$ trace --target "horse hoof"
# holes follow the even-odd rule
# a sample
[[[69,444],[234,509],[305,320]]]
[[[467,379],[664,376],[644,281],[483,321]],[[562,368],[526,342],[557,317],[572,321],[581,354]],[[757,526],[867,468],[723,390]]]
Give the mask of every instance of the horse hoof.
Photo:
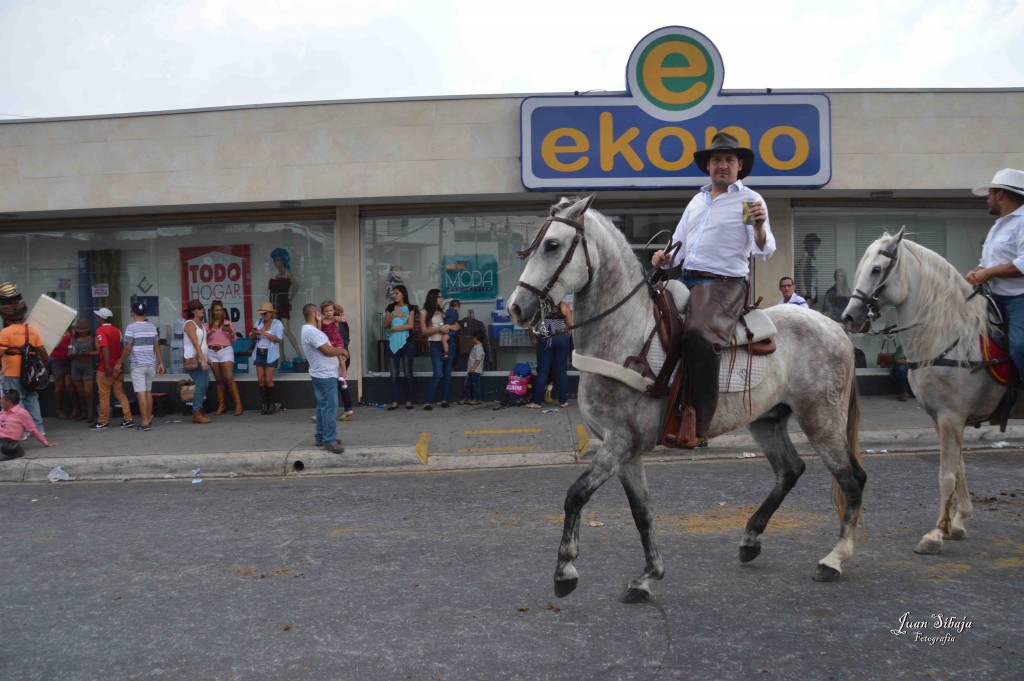
[[[816,582],[826,582],[839,581],[841,574],[841,572],[824,564],[819,563],[813,579]]]
[[[752,546],[741,546],[739,549],[739,560],[743,563],[751,562],[758,557],[761,551],[761,545],[754,545]]]
[[[961,528],[955,528],[954,526],[948,534],[944,535],[943,539],[957,541],[962,540],[966,538],[966,533],[965,529]]]
[[[651,595],[647,590],[631,587],[625,590],[619,599],[621,603],[628,604],[633,604],[647,601]]]
[[[554,591],[557,598],[563,598],[571,594],[576,588],[578,584],[578,578],[575,578],[567,580],[556,580],[554,583]]]
[[[914,549],[914,553],[921,555],[938,555],[941,551],[942,543],[927,539],[922,539]]]

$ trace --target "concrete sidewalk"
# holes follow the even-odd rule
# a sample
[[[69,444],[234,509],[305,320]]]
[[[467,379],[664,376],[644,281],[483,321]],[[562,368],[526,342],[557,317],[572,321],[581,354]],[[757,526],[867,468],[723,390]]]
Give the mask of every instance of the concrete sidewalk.
[[[0,463],[0,482],[42,482],[58,467],[74,480],[115,480],[263,476],[406,470],[417,471],[584,463],[601,443],[586,431],[574,399],[566,410],[553,405],[540,411],[517,407],[495,410],[496,403],[424,411],[421,407],[389,411],[381,407],[357,407],[355,421],[337,423],[339,439],[346,448],[342,455],[329,454],[313,445],[312,410],[291,410],[266,417],[254,411],[235,418],[230,411],[206,425],[194,425],[188,416],[172,415],[155,419],[155,429],[144,433],[115,427],[120,420],[112,417],[109,430],[91,431],[81,422],[46,419],[47,437],[61,446],[47,449],[32,438],[24,443],[26,457]],[[929,418],[914,401],[902,403],[891,396],[862,396],[861,451],[893,451],[936,448],[937,438]],[[647,456],[649,461],[689,460],[762,455],[745,428],[714,439],[708,448],[691,451],[657,448]],[[1024,447],[1024,427],[1011,425],[1004,434],[994,427],[967,428],[964,445],[989,448],[999,441]],[[800,453],[813,454],[794,420],[790,420],[793,438]]]

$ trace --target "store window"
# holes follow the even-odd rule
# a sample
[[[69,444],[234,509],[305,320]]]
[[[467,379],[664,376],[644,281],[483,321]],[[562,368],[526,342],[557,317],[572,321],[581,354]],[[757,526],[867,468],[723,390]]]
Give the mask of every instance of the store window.
[[[536,353],[531,347],[528,329],[514,326],[503,308],[505,299],[512,293],[525,264],[515,255],[530,243],[547,213],[519,213],[508,211],[491,213],[372,217],[362,218],[365,272],[363,309],[366,334],[366,366],[371,373],[389,372],[383,320],[391,289],[399,283],[407,288],[412,303],[421,308],[430,289],[440,289],[446,304],[453,299],[460,301],[460,319],[484,331],[488,336],[486,370],[506,373],[518,362],[536,365]],[[637,252],[660,230],[667,229],[669,233],[658,237],[661,245],[667,243],[680,215],[601,207],[601,211],[620,228]],[[463,372],[471,343],[467,333],[460,337],[454,369]],[[430,362],[425,343],[421,343],[414,361],[414,372],[430,373]]]
[[[334,295],[334,220],[313,220],[297,222],[258,222],[209,225],[183,225],[151,227],[125,227],[0,234],[0,247],[6,255],[0,266],[0,281],[13,281],[30,307],[43,293],[78,311],[79,315],[95,325],[93,311],[104,306],[114,313],[114,323],[123,329],[130,321],[129,308],[134,301],[146,303],[148,319],[157,325],[164,343],[165,363],[171,373],[182,373],[179,348],[182,311],[187,300],[198,297],[207,307],[213,299],[221,299],[240,337],[236,349],[248,349],[248,341],[241,339],[257,318],[255,310],[264,301],[273,300],[286,324],[287,336],[282,347],[282,373],[288,373],[296,357],[301,357],[297,343],[302,321],[301,308],[306,302],[319,302]],[[246,374],[248,362],[240,359],[235,369]]]
[[[912,210],[822,209],[796,208],[794,212],[794,278],[797,282],[799,292],[807,298],[813,308],[839,321],[849,299],[857,266],[867,247],[886,232],[896,234],[902,226],[906,228],[906,238],[924,246],[945,257],[959,272],[966,272],[977,264],[984,239],[992,220],[975,210]],[[851,336],[861,364],[867,368],[877,369],[876,360],[884,339],[880,336],[857,334]],[[873,325],[876,330],[896,322],[894,309],[888,309]]]

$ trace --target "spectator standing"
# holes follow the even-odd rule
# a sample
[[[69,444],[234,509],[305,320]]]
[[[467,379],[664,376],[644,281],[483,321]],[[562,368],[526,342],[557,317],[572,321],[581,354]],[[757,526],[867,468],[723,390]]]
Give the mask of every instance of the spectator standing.
[[[99,366],[97,374],[97,381],[99,392],[99,416],[96,423],[91,426],[92,431],[108,428],[111,409],[111,391],[121,403],[122,415],[121,428],[133,427],[135,423],[132,417],[131,407],[123,388],[123,374],[121,370],[122,344],[122,333],[112,324],[113,314],[107,307],[96,309],[95,314],[101,322],[96,332],[96,343],[99,350]]]
[[[36,426],[33,419],[26,410],[19,405],[20,399],[19,393],[13,389],[5,389],[0,397],[0,405],[2,409],[0,413],[0,461],[6,461],[22,457],[26,454],[20,444],[23,432],[29,432],[39,440],[45,447],[56,447],[58,443],[52,443],[47,441],[44,434]]]
[[[448,326],[451,330],[442,336],[443,352],[443,358],[448,359],[450,354],[454,360],[454,354],[458,354],[458,345],[457,336],[460,328],[459,321],[459,313],[461,305],[460,300],[454,299],[448,303],[448,308],[444,313],[444,324]]]
[[[350,421],[354,420],[354,412],[352,409],[352,401],[347,380],[347,371],[351,363],[352,349],[350,338],[351,338],[349,326],[345,318],[344,310],[342,305],[334,303],[334,320],[338,327],[347,354],[344,358],[344,362],[343,375],[339,375],[339,384],[341,392],[342,402],[346,413],[338,420]]]
[[[473,345],[468,358],[467,373],[464,388],[464,398],[458,402],[463,405],[477,405],[481,403],[482,390],[481,385],[481,376],[485,357],[483,342],[486,337],[484,333],[476,330],[473,334]]]
[[[71,363],[71,376],[74,393],[75,406],[73,412],[78,415],[75,420],[85,420],[91,427],[96,416],[95,401],[96,362],[98,354],[94,336],[87,320],[81,317],[75,324],[72,341],[68,353]]]
[[[406,378],[406,409],[413,409],[413,392],[414,388],[413,367],[415,348],[411,333],[414,327],[413,315],[417,313],[415,308],[410,306],[406,286],[396,283],[391,290],[392,301],[386,308],[383,322],[387,336],[390,373],[390,386],[392,402],[388,410],[398,409],[398,387],[400,370],[404,369]]]
[[[78,415],[77,402],[75,398],[74,387],[71,378],[71,361],[68,355],[72,338],[70,326],[63,335],[50,356],[50,367],[55,386],[54,399],[57,419],[76,419]],[[72,408],[70,412],[65,411],[65,395]]]
[[[561,408],[568,407],[568,380],[567,371],[570,348],[570,338],[565,329],[572,326],[572,312],[567,302],[563,300],[559,304],[557,310],[547,314],[544,321],[550,331],[562,331],[546,337],[535,337],[537,356],[537,376],[534,386],[533,402],[525,405],[530,408],[540,409],[549,376],[553,378],[554,386],[558,395]]]
[[[261,304],[257,311],[261,317],[249,334],[255,343],[253,363],[256,369],[262,403],[261,415],[273,415],[276,411],[276,394],[274,380],[274,375],[280,359],[280,346],[285,333],[285,327],[280,320],[275,319],[275,306],[268,301]]]
[[[186,370],[194,384],[193,407],[193,423],[206,424],[212,421],[204,415],[204,404],[209,382],[209,368],[207,334],[203,319],[205,313],[202,303],[197,299],[192,299],[187,304],[188,317],[184,325],[183,344],[183,356],[185,360],[195,359],[198,367]]]
[[[452,329],[449,325],[444,324],[444,316],[441,309],[442,301],[440,289],[431,289],[428,293],[424,304],[424,308],[420,313],[420,324],[423,336],[427,339],[431,357],[432,369],[432,378],[424,400],[424,410],[433,410],[432,404],[440,388],[441,407],[447,409],[450,405],[448,401],[451,383],[452,357],[444,353],[442,341]],[[454,330],[458,330],[459,325],[455,323]]]
[[[321,329],[328,338],[332,347],[346,349],[346,355],[338,357],[338,386],[345,412],[337,420],[351,421],[354,417],[351,399],[347,384],[347,363],[348,356],[347,346],[341,333],[340,327],[335,318],[336,305],[330,300],[326,300],[321,303],[321,314],[322,318]]]
[[[792,304],[804,307],[808,307],[807,301],[796,292],[796,286],[794,281],[791,277],[785,276],[780,279],[779,285],[779,289],[782,295],[777,304]]]
[[[153,424],[153,408],[152,385],[156,375],[163,375],[165,370],[159,345],[159,335],[156,326],[146,320],[146,308],[144,303],[137,302],[131,306],[132,322],[126,328],[124,334],[124,350],[121,358],[115,366],[115,372],[122,373],[124,357],[130,357],[130,375],[138,403],[140,423],[134,427],[136,431],[150,431]]]
[[[243,409],[238,387],[233,375],[235,358],[232,344],[236,338],[236,332],[232,324],[226,317],[226,310],[221,300],[212,300],[210,308],[210,317],[207,328],[207,343],[209,351],[208,359],[217,385],[218,408],[215,415],[223,415],[226,410],[226,393],[230,392],[235,405],[234,416],[243,415]]]
[[[300,334],[303,353],[309,364],[309,372],[317,405],[316,415],[315,444],[332,453],[341,454],[344,450],[343,446],[337,441],[336,416],[338,405],[338,357],[342,358],[347,354],[345,349],[332,346],[327,336],[322,330],[322,314],[315,304],[306,304],[302,310],[305,321]]]
[[[4,391],[16,390],[24,404],[23,408],[29,413],[38,431],[45,434],[45,430],[41,414],[38,395],[36,392],[27,390],[21,380],[22,360],[22,348],[27,343],[36,350],[45,365],[49,366],[49,358],[38,331],[24,323],[25,309],[4,319],[8,324],[0,333],[0,345],[4,350],[2,361],[3,378],[2,387]]]

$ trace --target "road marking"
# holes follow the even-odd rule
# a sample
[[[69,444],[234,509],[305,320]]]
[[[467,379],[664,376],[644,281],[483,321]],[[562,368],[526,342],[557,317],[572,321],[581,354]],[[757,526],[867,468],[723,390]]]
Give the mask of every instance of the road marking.
[[[464,431],[464,435],[475,435],[498,434],[532,433],[541,433],[541,428],[528,428],[526,429],[505,429],[483,430],[472,430]]]
[[[457,450],[459,454],[470,453],[503,452],[517,452],[540,451],[540,447],[536,446],[507,446],[505,447],[498,447],[460,448]]]
[[[429,432],[421,432],[417,443],[415,447],[415,451],[424,465],[428,464],[428,452],[431,436]]]
[[[577,424],[578,448],[580,459],[584,456],[590,444],[590,438],[582,424]]]

